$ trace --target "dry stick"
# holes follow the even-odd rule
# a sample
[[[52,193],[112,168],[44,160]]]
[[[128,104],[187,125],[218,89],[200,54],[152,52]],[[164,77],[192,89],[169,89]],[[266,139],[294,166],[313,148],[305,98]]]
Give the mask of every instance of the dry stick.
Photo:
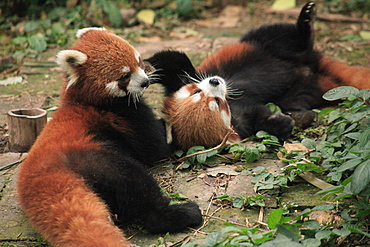
[[[263,222],[264,212],[264,208],[262,207],[260,207],[258,219],[259,222]]]
[[[216,150],[217,150],[224,146],[230,136],[234,131],[232,128],[229,128],[228,131],[224,137],[221,143],[217,146],[207,150],[201,151],[191,154],[185,156],[177,160],[179,162],[180,162],[186,159],[196,155],[202,154]]]

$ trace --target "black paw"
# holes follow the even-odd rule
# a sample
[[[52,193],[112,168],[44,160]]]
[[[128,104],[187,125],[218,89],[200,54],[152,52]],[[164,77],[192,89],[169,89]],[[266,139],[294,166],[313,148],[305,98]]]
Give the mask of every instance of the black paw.
[[[314,35],[313,27],[316,14],[316,7],[314,2],[308,2],[302,9],[298,18],[297,22],[297,26],[298,32],[300,36],[301,37],[310,41],[313,43]]]
[[[265,127],[266,128],[262,129],[269,133],[276,136],[280,139],[284,140],[288,139],[291,135],[292,130],[294,125],[294,121],[293,120],[290,116],[281,113],[279,114],[274,114],[268,117],[265,123]]]
[[[145,229],[152,233],[156,233],[177,232],[184,230],[188,227],[195,227],[201,224],[203,220],[201,212],[197,204],[193,202],[188,202],[186,203],[169,205],[167,208],[163,208],[161,212],[155,212],[155,215],[151,215],[144,225]]]
[[[305,129],[311,126],[317,119],[318,114],[312,111],[294,111],[296,112],[291,112],[290,114],[293,119],[295,123],[295,126],[302,129]]]

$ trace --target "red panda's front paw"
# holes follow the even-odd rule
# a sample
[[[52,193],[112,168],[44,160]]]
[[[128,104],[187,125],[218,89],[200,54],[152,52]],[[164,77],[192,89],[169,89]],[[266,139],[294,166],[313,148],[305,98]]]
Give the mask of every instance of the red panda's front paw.
[[[285,114],[281,113],[277,114],[274,114],[269,116],[266,121],[266,129],[263,129],[266,131],[271,134],[276,136],[280,139],[284,140],[288,139],[291,135],[292,130],[294,125],[294,120],[289,116]]]
[[[146,230],[152,233],[156,233],[177,232],[185,230],[188,227],[195,227],[200,225],[203,221],[201,212],[197,204],[193,202],[186,202],[188,203],[174,204],[169,206],[153,213],[146,221],[144,226]]]

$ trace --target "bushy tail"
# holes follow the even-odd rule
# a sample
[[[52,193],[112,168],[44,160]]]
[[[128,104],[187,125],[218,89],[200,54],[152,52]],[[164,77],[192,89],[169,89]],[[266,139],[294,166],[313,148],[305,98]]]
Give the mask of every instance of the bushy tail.
[[[356,66],[349,66],[337,60],[330,58],[326,57],[322,57],[319,64],[319,76],[318,80],[323,91],[324,92],[336,87],[343,86],[351,86],[355,87],[359,89],[370,89],[370,69],[362,67]]]
[[[26,168],[28,164],[22,164],[23,166],[19,175],[18,186],[18,192],[20,201],[32,224],[50,244],[56,247],[90,247],[94,246],[105,247],[125,247],[130,245],[121,232],[111,221],[109,212],[106,206],[96,194],[85,184],[83,180],[69,170],[61,168],[56,171],[49,171],[44,175],[34,175],[38,171],[31,172]]]

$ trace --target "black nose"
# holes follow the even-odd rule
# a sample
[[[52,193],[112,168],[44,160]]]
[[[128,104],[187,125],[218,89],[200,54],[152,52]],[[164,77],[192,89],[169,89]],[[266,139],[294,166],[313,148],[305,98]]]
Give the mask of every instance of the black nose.
[[[209,81],[210,84],[214,86],[216,86],[220,84],[219,80],[215,78],[211,78]]]
[[[150,82],[149,83],[149,79],[146,79],[141,82],[141,87],[145,88],[148,87]]]

